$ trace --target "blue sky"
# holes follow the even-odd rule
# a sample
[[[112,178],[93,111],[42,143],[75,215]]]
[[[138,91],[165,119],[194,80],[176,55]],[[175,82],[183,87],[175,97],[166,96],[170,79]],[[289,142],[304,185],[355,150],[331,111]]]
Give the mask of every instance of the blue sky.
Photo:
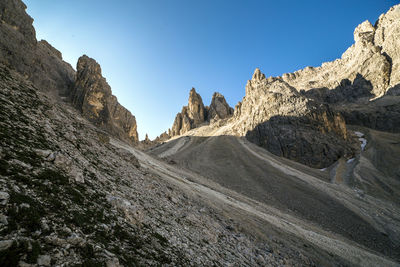
[[[212,93],[218,90],[233,108],[245,93],[244,86],[257,66],[268,76],[277,76],[309,66],[318,66],[323,62],[337,59],[353,42],[353,31],[357,25],[367,19],[374,23],[380,15],[399,2],[390,0],[304,1],[230,0],[116,0],[112,1],[94,0],[24,0],[28,8],[27,12],[33,17],[38,39],[45,39],[62,52],[64,59],[75,68],[77,60],[84,53],[100,62],[103,73],[121,103],[136,116],[140,140],[148,133],[151,139],[169,128],[172,124],[175,116],[187,102],[189,91],[193,86],[201,95],[206,106],[210,104]]]

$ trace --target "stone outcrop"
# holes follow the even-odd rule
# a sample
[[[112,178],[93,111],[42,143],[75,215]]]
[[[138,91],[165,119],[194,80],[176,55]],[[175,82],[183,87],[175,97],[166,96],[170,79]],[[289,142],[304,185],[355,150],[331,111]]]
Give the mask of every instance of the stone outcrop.
[[[194,128],[198,127],[206,121],[206,110],[203,103],[201,96],[196,92],[195,88],[192,88],[189,95],[188,105],[183,107],[181,112],[176,115],[173,125],[171,129],[172,136],[180,135],[185,133]]]
[[[400,55],[399,51],[400,43],[400,5],[392,7],[386,14],[381,15],[378,21],[373,25],[366,20],[354,30],[354,44],[343,54],[341,58],[331,62],[324,63],[319,67],[310,67],[278,77],[267,78],[257,68],[246,87],[246,96],[235,108],[234,117],[232,121],[234,134],[239,135],[244,135],[253,142],[266,148],[275,154],[289,158],[314,167],[324,167],[332,163],[340,157],[351,155],[354,151],[347,135],[346,123],[360,125],[380,130],[395,132],[399,131],[400,83]]]
[[[400,43],[400,5],[396,5],[390,9],[387,13],[381,15],[376,23],[374,27],[374,44],[379,47],[382,47],[382,53],[386,56],[388,60],[391,64],[390,77],[389,88],[392,88],[400,83],[400,49],[399,51]]]
[[[216,120],[227,119],[233,115],[233,110],[227,103],[223,95],[219,93],[215,92],[213,95],[212,100],[210,106],[204,106],[201,96],[192,88],[189,95],[188,105],[183,107],[181,112],[176,115],[173,125],[170,130],[168,136],[172,137],[173,136],[181,135],[193,129],[210,122],[212,120]],[[164,134],[164,139],[166,136]]]
[[[59,101],[61,96],[67,97],[71,96],[72,102],[83,114],[87,118],[98,126],[102,127],[115,136],[133,144],[138,142],[135,117],[131,113],[118,103],[116,97],[112,95],[111,89],[102,76],[100,67],[95,61],[83,56],[78,63],[77,72],[67,63],[63,61],[61,52],[54,48],[45,40],[37,41],[34,27],[32,26],[33,20],[25,11],[26,7],[20,0],[5,0],[0,2],[0,63],[15,70],[29,80],[40,90],[44,92],[54,100]]]
[[[100,65],[94,60],[85,55],[78,59],[76,80],[71,96],[72,102],[82,113],[84,117],[88,119],[96,125],[105,129],[115,136],[119,138],[134,144],[138,143],[138,137],[136,121],[134,116],[129,111],[119,104],[116,97],[112,95],[111,89],[106,80],[102,75]]]
[[[330,102],[338,103],[343,101],[352,102],[379,97],[384,95],[392,88],[400,83],[400,53],[398,47],[400,47],[400,10],[400,5],[396,5],[390,9],[387,13],[380,16],[377,22],[373,26],[368,20],[362,23],[354,30],[354,37],[355,43],[345,51],[341,58],[331,62],[324,63],[319,67],[313,68],[311,66],[293,73],[283,74],[282,79],[289,84],[299,90],[310,91],[315,91],[314,96],[319,95],[321,100],[330,99]],[[366,85],[360,86],[360,81]],[[345,87],[350,90],[342,90]],[[352,95],[348,97],[349,91]],[[364,90],[360,90],[361,86]]]
[[[230,107],[227,103],[223,95],[217,92],[215,92],[212,97],[212,100],[207,112],[208,116],[208,121],[211,121],[211,119],[225,119],[233,115],[233,108]]]
[[[343,155],[349,156],[353,153],[351,143],[347,141],[348,137],[345,121],[341,115],[332,111],[328,106],[303,96],[293,87],[280,78],[272,78],[266,79],[259,69],[256,69],[252,79],[246,84],[246,95],[243,100],[235,109],[235,115],[231,122],[234,135],[245,136],[251,141],[265,148],[274,154],[294,160],[313,167],[325,167],[331,164]]]
[[[26,7],[20,0],[2,0],[0,4],[0,62],[8,67],[14,69],[33,82],[36,87],[50,95],[56,97],[60,95],[67,95],[72,86],[74,79],[75,72],[70,65],[62,60],[62,54],[45,41],[37,42],[36,37],[35,30],[32,25],[33,20],[25,11]]]

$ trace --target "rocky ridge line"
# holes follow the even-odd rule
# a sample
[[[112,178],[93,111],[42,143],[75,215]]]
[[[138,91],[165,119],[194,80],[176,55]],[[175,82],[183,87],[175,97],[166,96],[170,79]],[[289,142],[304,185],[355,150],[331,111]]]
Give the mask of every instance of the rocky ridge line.
[[[174,122],[168,134],[171,137],[180,135],[184,134],[192,129],[196,128],[207,123],[227,119],[233,115],[233,110],[227,103],[223,95],[217,92],[214,93],[211,101],[210,106],[204,106],[201,96],[196,92],[195,88],[192,88],[189,95],[188,105],[183,107],[181,112],[176,115]],[[165,140],[166,136],[164,132],[164,134],[157,139],[159,140]]]
[[[137,127],[135,117],[118,102],[116,97],[111,94],[111,89],[102,76],[100,67],[95,61],[83,56],[77,66],[77,72],[67,63],[62,60],[62,54],[45,40],[37,42],[35,30],[32,24],[33,20],[26,12],[26,6],[21,0],[2,0],[0,4],[0,63],[15,70],[29,80],[38,88],[52,97],[53,101],[60,101],[65,98],[70,100],[77,109],[83,112],[84,116],[98,126],[100,126],[116,137],[132,144],[137,144],[138,140]],[[99,99],[99,94],[105,94]]]

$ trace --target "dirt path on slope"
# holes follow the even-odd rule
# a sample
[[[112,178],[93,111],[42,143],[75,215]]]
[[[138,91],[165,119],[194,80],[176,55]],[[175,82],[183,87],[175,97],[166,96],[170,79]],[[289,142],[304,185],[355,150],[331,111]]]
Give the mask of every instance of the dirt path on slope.
[[[370,252],[360,247],[348,243],[338,237],[334,238],[329,234],[321,230],[316,230],[315,227],[308,227],[298,219],[282,213],[273,208],[261,203],[257,203],[257,208],[248,204],[245,197],[233,198],[231,194],[227,195],[198,183],[192,182],[188,180],[182,175],[182,171],[155,159],[148,155],[118,141],[112,140],[111,142],[114,146],[128,150],[138,158],[144,168],[157,174],[164,179],[178,186],[184,190],[197,193],[204,198],[208,198],[213,202],[217,204],[228,205],[236,209],[244,211],[250,215],[255,216],[273,225],[284,232],[292,234],[300,238],[308,241],[325,250],[351,262],[352,264],[362,266],[400,266],[399,264]]]

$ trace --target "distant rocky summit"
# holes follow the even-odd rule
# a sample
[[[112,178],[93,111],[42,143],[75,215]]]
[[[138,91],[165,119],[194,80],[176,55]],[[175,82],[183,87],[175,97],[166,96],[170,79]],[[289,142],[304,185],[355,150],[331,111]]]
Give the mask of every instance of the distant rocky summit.
[[[319,67],[310,67],[291,73],[284,74],[280,77],[267,77],[257,68],[246,86],[245,98],[236,105],[233,116],[230,108],[218,94],[214,95],[210,107],[199,106],[198,120],[194,123],[189,114],[193,115],[193,111],[187,112],[189,106],[197,106],[190,102],[198,98],[192,91],[188,107],[183,108],[177,115],[169,136],[186,135],[218,135],[225,134],[237,136],[244,136],[249,140],[273,153],[316,168],[327,167],[342,157],[349,158],[356,152],[357,140],[348,135],[347,125],[358,125],[391,132],[400,131],[400,56],[400,4],[391,8],[386,14],[382,14],[374,25],[367,21],[360,24],[354,31],[354,44],[343,54],[341,58],[331,62],[324,63]],[[198,126],[204,126],[215,119],[226,119],[228,121],[197,130]]]
[[[189,95],[188,105],[183,107],[181,112],[176,115],[173,125],[170,130],[170,137],[174,136],[181,135],[189,131],[213,120],[225,119],[233,115],[233,110],[227,103],[223,95],[217,92],[214,93],[212,99],[210,106],[204,106],[201,96],[196,92],[195,88],[192,88]]]
[[[223,95],[217,92],[215,92],[212,97],[212,100],[207,112],[208,121],[215,120],[224,119],[228,118],[233,115],[233,108],[230,107],[226,101]]]

